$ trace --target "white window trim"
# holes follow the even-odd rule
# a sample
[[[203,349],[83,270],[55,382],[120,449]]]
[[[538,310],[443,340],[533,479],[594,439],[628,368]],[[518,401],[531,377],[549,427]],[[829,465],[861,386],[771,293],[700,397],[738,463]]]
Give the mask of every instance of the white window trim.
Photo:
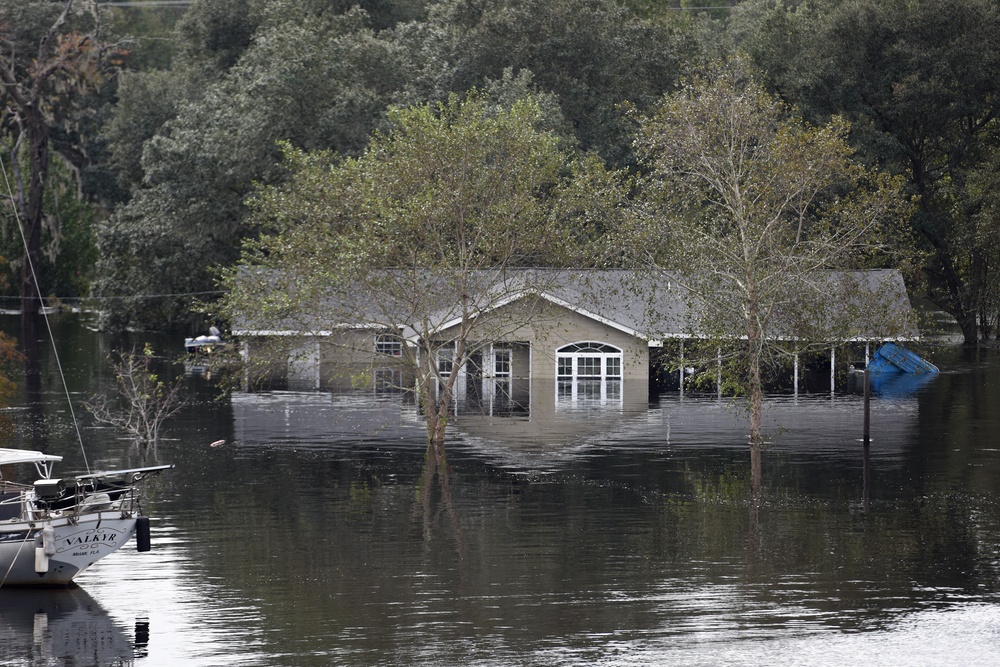
[[[582,379],[589,380],[623,380],[622,370],[623,366],[623,350],[616,346],[598,341],[579,341],[562,346],[556,350],[556,373],[557,379],[574,381]],[[579,375],[579,359],[584,358],[593,358],[598,356],[601,360],[601,370],[600,375]],[[615,352],[605,351],[594,351],[590,352],[582,351],[564,352],[563,350],[582,345],[592,345],[615,350]],[[618,374],[609,376],[607,372],[607,359],[618,359]],[[559,368],[560,360],[567,359],[571,361],[571,374],[559,374]]]
[[[579,341],[562,346],[556,350],[556,406],[566,402],[575,403],[582,399],[579,395],[580,383],[599,383],[601,396],[597,399],[600,404],[621,404],[623,397],[623,381],[624,351],[617,346],[599,341]],[[579,375],[579,359],[584,358],[593,358],[600,357],[601,375]],[[560,360],[570,360],[572,373],[568,375],[559,373]],[[609,358],[617,360],[618,375],[609,376],[607,372]],[[570,396],[560,396],[560,383],[570,383]],[[571,352],[563,351],[581,346],[585,350],[589,347],[597,348],[602,351],[585,351],[575,350]],[[610,396],[608,390],[611,383],[618,383],[616,395]]]
[[[403,345],[403,340],[398,334],[386,333],[380,333],[375,335],[375,353],[381,355],[391,357],[402,357]]]

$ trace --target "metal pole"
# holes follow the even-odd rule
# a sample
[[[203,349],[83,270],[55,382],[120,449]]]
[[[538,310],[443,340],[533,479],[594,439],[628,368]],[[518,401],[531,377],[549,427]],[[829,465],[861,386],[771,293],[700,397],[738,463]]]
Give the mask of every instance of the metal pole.
[[[863,389],[864,403],[863,436],[863,508],[866,514],[869,508],[870,496],[870,480],[871,476],[870,463],[870,371],[866,368],[864,372],[864,391]]]

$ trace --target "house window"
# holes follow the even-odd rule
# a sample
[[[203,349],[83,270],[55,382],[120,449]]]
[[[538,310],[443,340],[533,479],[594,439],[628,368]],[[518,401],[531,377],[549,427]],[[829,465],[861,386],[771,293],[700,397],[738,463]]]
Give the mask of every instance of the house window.
[[[494,348],[494,377],[509,377],[511,374],[511,363],[512,353],[511,349]]]
[[[443,349],[439,349],[437,353],[438,363],[438,371],[440,375],[445,377],[450,375],[452,373],[454,362],[454,351],[448,347]]]
[[[622,349],[605,343],[588,341],[567,345],[557,350],[557,376],[561,379],[620,379],[622,375]]]
[[[557,350],[557,405],[564,403],[609,403],[616,404],[621,402],[622,364],[623,351],[619,348],[605,343],[586,341],[563,346]]]
[[[581,356],[576,358],[576,374],[578,378],[600,378],[602,374],[602,357],[598,356]]]
[[[400,369],[396,368],[379,368],[374,370],[373,382],[375,394],[396,393],[402,391],[402,373]]]
[[[375,342],[375,349],[377,354],[395,357],[402,357],[402,340],[397,334],[377,334]]]

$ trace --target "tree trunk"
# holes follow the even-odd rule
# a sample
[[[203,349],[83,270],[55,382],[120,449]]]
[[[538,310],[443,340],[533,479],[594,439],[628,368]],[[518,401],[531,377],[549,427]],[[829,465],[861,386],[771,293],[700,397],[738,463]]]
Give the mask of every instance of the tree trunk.
[[[36,316],[21,316],[21,349],[24,355],[24,385],[30,425],[30,441],[32,449],[43,452],[47,451],[48,445],[43,427],[45,420],[42,395],[41,362],[42,350],[38,340],[39,324]]]
[[[22,269],[22,311],[25,317],[31,317],[39,312],[41,292],[36,282],[36,276],[41,255],[41,229],[42,225],[44,188],[49,166],[49,129],[40,112],[33,107],[28,107],[24,112],[25,130],[28,136],[29,164],[29,180],[22,227],[26,249],[25,263]]]
[[[752,301],[749,311],[749,323],[747,331],[749,374],[751,480],[753,492],[755,496],[760,491],[762,478],[761,463],[763,390],[761,370],[762,342],[763,333],[758,325],[757,318],[758,308]]]
[[[937,254],[943,270],[943,275],[948,291],[947,304],[940,305],[955,318],[962,332],[965,345],[977,345],[979,341],[979,333],[977,319],[978,303],[969,303],[977,300],[968,296],[970,287],[955,268],[951,259],[944,250],[939,250]]]
[[[759,352],[752,352],[751,365],[750,410],[750,443],[751,465],[751,478],[752,488],[755,494],[760,491],[762,479],[761,463],[762,431],[762,415],[763,393],[761,382],[760,363]]]
[[[976,315],[974,311],[970,312],[966,311],[958,321],[960,327],[963,335],[963,343],[967,346],[976,346],[979,342],[979,332]]]
[[[428,376],[427,380],[422,382],[422,395],[421,399],[426,427],[428,447],[428,454],[433,456],[438,467],[444,464],[445,456],[445,439],[448,416],[452,393],[452,381],[444,382],[441,387],[441,396],[435,397],[432,392],[431,376]],[[453,373],[457,371],[453,368]]]

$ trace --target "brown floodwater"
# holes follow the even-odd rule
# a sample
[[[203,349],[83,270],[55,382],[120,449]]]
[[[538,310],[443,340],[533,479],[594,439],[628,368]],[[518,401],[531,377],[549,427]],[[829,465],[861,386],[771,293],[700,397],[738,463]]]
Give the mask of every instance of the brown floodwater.
[[[461,414],[450,427],[448,485],[423,482],[424,436],[412,405],[399,395],[277,391],[221,395],[215,379],[193,374],[185,382],[191,400],[155,451],[142,453],[108,428],[94,425],[79,404],[112,379],[104,357],[118,342],[95,333],[74,317],[60,316],[54,328],[92,469],[157,462],[177,465],[160,480],[147,507],[153,519],[153,550],[139,554],[131,544],[78,577],[79,588],[62,591],[0,591],[0,665],[762,665],[996,665],[1000,627],[1000,354],[931,349],[942,374],[912,392],[886,390],[873,398],[869,488],[863,488],[861,395],[852,392],[769,396],[761,496],[750,494],[745,423],[727,398],[668,392],[642,400],[559,402],[555,391],[537,389],[530,415],[492,416]],[[40,395],[30,402],[23,393],[4,411],[6,446],[39,447],[64,456],[62,475],[82,470],[83,460],[54,365],[46,353],[41,364]]]

